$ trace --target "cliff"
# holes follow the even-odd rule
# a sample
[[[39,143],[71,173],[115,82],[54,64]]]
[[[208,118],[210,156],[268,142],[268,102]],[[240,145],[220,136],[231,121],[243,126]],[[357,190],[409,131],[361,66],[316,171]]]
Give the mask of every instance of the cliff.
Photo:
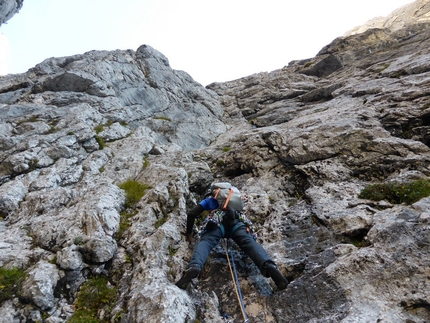
[[[15,14],[19,12],[19,11],[22,7],[23,3],[24,0],[2,0],[0,4],[0,26],[4,23],[11,19]]]
[[[0,265],[3,277],[14,273],[18,277],[10,287],[3,280],[0,298],[0,322],[81,322],[93,314],[101,322],[224,322],[224,312],[236,322],[243,321],[222,245],[214,249],[199,278],[185,291],[175,287],[193,252],[184,235],[187,211],[201,199],[212,181],[230,181],[246,195],[245,213],[252,221],[259,240],[291,283],[284,291],[277,291],[272,281],[262,276],[250,259],[233,244],[233,252],[249,322],[430,322],[430,199],[429,195],[430,127],[430,34],[428,1],[419,0],[409,5],[396,19],[406,22],[399,28],[375,28],[335,39],[311,59],[296,61],[281,69],[203,87],[184,72],[171,69],[167,57],[146,44],[134,51],[94,51],[74,56],[48,59],[22,74],[0,77]]]

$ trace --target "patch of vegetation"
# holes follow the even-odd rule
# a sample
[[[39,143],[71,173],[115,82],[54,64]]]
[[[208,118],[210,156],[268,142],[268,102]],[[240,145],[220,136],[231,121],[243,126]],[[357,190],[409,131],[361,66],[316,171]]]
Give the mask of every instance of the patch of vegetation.
[[[171,245],[169,247],[169,254],[170,256],[174,256],[176,254],[177,250],[178,249],[173,248],[175,247]]]
[[[15,294],[18,296],[21,288],[21,285],[26,275],[24,271],[19,269],[15,267],[11,269],[4,268],[0,268],[0,303],[12,298]]]
[[[74,244],[80,246],[78,245],[83,245],[84,243],[84,238],[81,236],[77,236],[76,238],[75,236],[74,243]]]
[[[102,124],[97,125],[95,128],[94,126],[94,130],[96,133],[97,134],[101,133],[104,129],[104,125]]]
[[[122,239],[123,236],[125,231],[130,227],[130,218],[137,214],[137,210],[131,211],[133,212],[128,212],[124,210],[120,212],[120,219],[119,228],[117,234],[117,240],[118,240]]]
[[[169,118],[164,116],[154,116],[153,119],[159,120],[170,121],[168,122],[173,121]]]
[[[133,180],[129,180],[117,186],[125,191],[126,197],[124,205],[124,209],[120,213],[120,220],[119,227],[116,238],[118,242],[123,237],[124,233],[130,226],[130,218],[137,214],[137,210],[134,209],[136,205],[144,195],[147,192],[145,191],[151,187],[147,184],[143,184]]]
[[[146,169],[149,165],[148,156],[145,156],[143,160],[143,162],[142,169]]]
[[[38,116],[32,115],[30,116],[26,119],[21,120],[17,121],[17,125],[20,125],[27,122],[37,122],[41,120],[37,117]]]
[[[224,146],[222,149],[223,152],[227,152],[231,150],[231,147],[229,146]]]
[[[57,256],[55,255],[49,262],[52,264],[56,264],[58,260]]]
[[[305,65],[304,63],[304,68],[307,68],[313,65],[314,64],[311,60],[309,63],[308,61]]]
[[[162,216],[164,217],[159,218],[154,224],[155,229],[157,229],[164,224],[167,220],[167,216]]]
[[[103,149],[107,146],[106,143],[102,137],[96,135],[95,138],[97,142],[99,145],[99,149]]]
[[[36,169],[37,167],[37,165],[39,161],[37,158],[35,158],[31,159],[28,163],[28,167],[29,166],[28,172],[30,172]]]
[[[377,71],[379,73],[380,73],[389,67],[391,65],[388,63],[383,63],[383,65],[382,63]]]
[[[363,189],[359,195],[359,198],[368,199],[375,201],[385,200],[389,202],[394,204],[398,204],[405,203],[409,205],[414,203],[422,198],[426,197],[430,195],[430,180],[421,179],[416,181],[401,183],[396,182],[392,183],[386,183],[376,184],[370,185]]]
[[[120,188],[124,190],[126,195],[125,207],[128,208],[133,208],[140,200],[144,195],[147,189],[151,188],[150,187],[149,185],[140,183],[134,180],[130,179],[125,182],[120,184],[119,187]]]
[[[97,323],[101,322],[97,317],[98,311],[104,307],[111,305],[115,301],[117,292],[116,288],[109,286],[107,277],[92,277],[81,286],[76,302],[76,309],[73,315],[68,322],[71,323]]]
[[[51,126],[48,132],[50,135],[50,133],[54,133],[58,131],[59,129],[58,130],[55,126]]]
[[[217,160],[216,162],[216,166],[219,167],[224,167],[225,166],[225,162],[222,160]]]
[[[352,239],[350,243],[354,245],[355,247],[360,248],[367,247],[371,244],[366,240],[362,239]]]

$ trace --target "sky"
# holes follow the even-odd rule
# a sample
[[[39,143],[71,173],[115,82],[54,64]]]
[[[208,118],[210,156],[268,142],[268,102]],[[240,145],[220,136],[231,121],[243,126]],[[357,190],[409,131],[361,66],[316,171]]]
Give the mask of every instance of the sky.
[[[167,57],[173,69],[186,71],[195,80],[205,86],[213,82],[223,82],[247,76],[255,73],[272,71],[286,66],[290,61],[314,57],[323,47],[346,32],[378,16],[386,16],[396,9],[414,0],[217,0],[25,0],[22,9],[11,19],[0,27],[0,75],[25,72],[47,58],[69,56],[95,50],[137,49],[140,45],[147,44],[159,51]]]

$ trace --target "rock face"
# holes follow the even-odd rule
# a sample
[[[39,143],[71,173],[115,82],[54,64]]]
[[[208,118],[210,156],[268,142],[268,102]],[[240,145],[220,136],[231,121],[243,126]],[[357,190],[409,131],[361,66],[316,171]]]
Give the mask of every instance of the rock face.
[[[7,21],[12,18],[15,14],[19,12],[19,11],[22,7],[23,3],[24,0],[2,0],[0,3],[0,26]]]
[[[234,245],[230,249],[235,261],[249,322],[430,322],[430,196],[410,205],[368,200],[357,197],[366,185],[427,179],[430,172],[430,25],[410,15],[415,5],[422,17],[430,14],[428,1],[416,1],[397,18],[407,22],[400,29],[374,29],[334,40],[311,59],[292,62],[285,68],[224,83],[214,83],[204,88],[183,72],[170,69],[167,58],[146,44],[135,51],[96,51],[70,57],[48,59],[26,73],[0,77],[0,233],[0,267],[21,269],[26,273],[20,291],[0,305],[0,322],[66,322],[79,307],[74,306],[87,281],[95,277],[105,277],[116,298],[99,303],[95,316],[102,322],[222,322],[225,312],[236,322],[243,320],[222,246],[215,247],[199,278],[185,292],[174,285],[191,258],[192,248],[184,239],[186,212],[203,196],[212,181],[231,181],[246,195],[246,214],[253,222],[259,240],[291,283],[284,291],[276,292],[274,283],[261,275],[251,260]],[[145,195],[131,204],[123,183],[130,179],[145,186]]]
[[[369,29],[378,28],[383,28],[388,29],[391,31],[397,31],[410,24],[421,23],[428,23],[430,20],[430,16],[428,13],[428,0],[416,0],[413,4],[409,4],[402,7],[394,11],[386,17],[377,17],[369,21],[365,24],[357,27],[351,30],[344,34],[344,36],[348,36],[361,33]]]

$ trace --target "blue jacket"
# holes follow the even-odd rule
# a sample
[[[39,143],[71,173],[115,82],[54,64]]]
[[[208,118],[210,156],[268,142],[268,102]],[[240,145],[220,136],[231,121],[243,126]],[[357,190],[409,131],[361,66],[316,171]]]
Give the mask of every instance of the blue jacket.
[[[205,210],[214,210],[219,208],[219,204],[217,200],[215,198],[211,197],[210,197],[203,200],[199,203],[203,208]]]
[[[217,200],[212,197],[210,197],[203,200],[191,210],[188,212],[187,217],[187,223],[186,230],[187,234],[191,234],[192,232],[195,219],[199,214],[206,210],[211,211],[211,210],[215,210],[219,208],[219,204]]]

